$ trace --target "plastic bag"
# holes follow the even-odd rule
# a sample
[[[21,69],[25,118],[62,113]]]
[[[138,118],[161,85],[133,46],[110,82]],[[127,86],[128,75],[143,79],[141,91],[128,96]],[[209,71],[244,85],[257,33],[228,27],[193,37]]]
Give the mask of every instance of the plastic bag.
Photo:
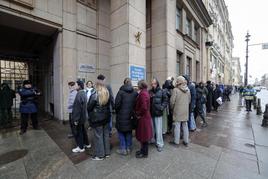
[[[220,105],[222,105],[223,101],[222,102],[222,97],[220,97],[216,99],[216,102]]]

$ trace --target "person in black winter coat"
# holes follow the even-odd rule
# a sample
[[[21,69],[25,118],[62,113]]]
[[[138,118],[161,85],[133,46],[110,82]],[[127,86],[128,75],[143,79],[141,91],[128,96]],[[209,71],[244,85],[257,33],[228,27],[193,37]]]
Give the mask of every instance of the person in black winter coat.
[[[102,83],[98,81],[97,80],[95,90],[92,94],[89,100],[87,105],[87,109],[88,113],[90,126],[92,127],[94,135],[93,139],[95,148],[94,151],[94,155],[92,159],[95,160],[102,160],[110,156],[110,151],[109,132],[109,128],[110,114],[111,116],[110,109],[110,99],[109,92],[106,86]]]
[[[168,122],[167,120],[168,130],[167,128],[168,133],[171,133],[172,129],[173,119],[172,111],[170,107],[170,100],[172,93],[172,89],[173,91],[174,87],[173,83],[174,79],[173,77],[169,77],[169,79],[167,79],[163,85],[162,89],[165,91],[168,98],[167,112],[167,116]]]
[[[211,83],[211,81],[207,81],[207,86],[206,87],[208,91],[207,99],[206,106],[207,113],[210,113],[212,109],[213,95],[213,87]]]
[[[195,115],[195,119],[197,119],[198,114],[201,118],[203,122],[202,127],[206,127],[207,125],[207,123],[205,119],[204,111],[203,106],[206,102],[206,97],[204,95],[204,87],[202,82],[201,82],[197,85],[196,90],[196,102]]]
[[[138,96],[138,94],[134,89],[132,86],[130,78],[126,78],[124,81],[124,85],[121,86],[116,96],[115,101],[116,121],[116,127],[118,131],[118,133],[120,144],[120,149],[116,150],[118,154],[125,155],[130,154],[132,147],[132,132],[134,119],[133,118],[133,113],[137,96]]]
[[[223,96],[223,94],[222,90],[221,90],[219,85],[217,83],[213,92],[213,107],[215,111],[218,111],[218,107],[220,106],[218,102],[216,101],[218,98]]]
[[[81,81],[77,81],[77,91],[78,91],[73,104],[72,117],[72,121],[75,129],[74,131],[74,135],[77,146],[76,148],[72,149],[72,152],[76,153],[85,151],[85,147],[88,148],[92,147],[89,144],[87,133],[84,125],[87,118],[87,98],[86,93],[84,90],[84,83]]]
[[[168,98],[165,92],[165,91],[160,88],[159,82],[157,79],[153,79],[152,82],[152,88],[149,92],[151,101],[151,114],[153,121],[154,127],[154,131],[153,129],[155,136],[157,149],[160,153],[161,152],[164,145],[163,138],[162,125],[162,121],[163,113],[168,104]]]
[[[10,88],[7,83],[3,83],[2,85],[1,83],[0,96],[0,128],[3,124],[4,127],[9,124],[11,124],[12,120],[12,113],[11,109],[13,105],[13,99],[16,97],[15,92],[15,91]]]

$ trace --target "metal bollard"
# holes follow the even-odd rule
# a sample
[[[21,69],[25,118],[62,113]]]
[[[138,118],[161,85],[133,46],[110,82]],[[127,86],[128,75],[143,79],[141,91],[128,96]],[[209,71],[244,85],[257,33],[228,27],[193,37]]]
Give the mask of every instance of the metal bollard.
[[[261,100],[259,97],[258,99],[256,111],[256,114],[259,115],[263,114],[262,113],[261,106]]]
[[[263,116],[262,125],[260,126],[264,127],[268,127],[268,104],[266,104],[265,109]]]
[[[257,109],[257,97],[255,96],[254,95],[253,104],[254,109]]]

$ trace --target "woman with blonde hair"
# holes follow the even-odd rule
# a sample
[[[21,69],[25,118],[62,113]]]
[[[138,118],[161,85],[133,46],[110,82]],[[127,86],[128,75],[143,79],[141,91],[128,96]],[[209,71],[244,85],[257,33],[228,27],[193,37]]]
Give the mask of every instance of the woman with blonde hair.
[[[110,117],[109,106],[109,92],[105,86],[104,84],[97,82],[96,85],[95,90],[93,91],[91,96],[88,102],[87,107],[89,119],[90,126],[94,129],[93,130],[94,135],[93,140],[95,148],[93,158],[91,159],[96,160],[102,160],[110,156],[110,152],[109,133],[109,121]]]
[[[171,97],[170,102],[171,109],[173,113],[174,136],[174,141],[170,142],[173,144],[178,145],[180,142],[180,128],[182,124],[183,130],[183,144],[188,147],[189,137],[189,132],[187,124],[187,122],[189,118],[189,105],[191,101],[191,97],[189,88],[187,86],[187,82],[183,76],[179,76],[176,80],[176,86],[173,90]]]

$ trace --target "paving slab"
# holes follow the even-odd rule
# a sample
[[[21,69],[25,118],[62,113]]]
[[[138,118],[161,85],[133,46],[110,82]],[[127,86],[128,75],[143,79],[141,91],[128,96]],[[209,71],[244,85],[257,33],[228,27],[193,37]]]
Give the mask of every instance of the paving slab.
[[[214,175],[213,173],[212,179],[264,179],[267,177],[262,176],[255,172],[249,171],[246,169],[242,167],[238,167],[235,165],[229,163],[229,162],[227,163],[223,161],[219,161],[215,170]]]
[[[12,162],[0,167],[0,178],[3,179],[28,179],[27,173],[25,169],[23,159],[20,159],[13,162]]]
[[[22,158],[10,163],[4,165],[0,167],[1,178],[35,178],[39,179],[44,178],[82,178],[82,176],[75,167],[69,159],[60,149],[50,137],[46,133],[44,130],[28,130],[25,135],[18,135],[18,131],[14,131],[7,135],[6,134],[2,135],[1,133],[1,141],[4,146],[0,150],[2,154],[8,150],[12,151],[15,149],[25,149],[29,152]],[[7,146],[7,144],[11,144],[12,142],[16,145],[12,146]]]

